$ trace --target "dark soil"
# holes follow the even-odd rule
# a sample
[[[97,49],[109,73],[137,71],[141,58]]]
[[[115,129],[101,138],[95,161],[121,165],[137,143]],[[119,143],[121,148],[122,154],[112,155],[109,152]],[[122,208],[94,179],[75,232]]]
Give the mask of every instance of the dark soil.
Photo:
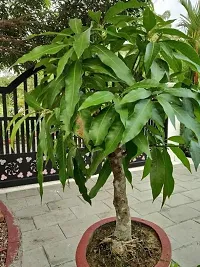
[[[5,221],[4,222],[0,222],[0,267],[5,267],[6,265],[5,266],[6,258],[8,242],[8,236],[7,225]]]
[[[136,222],[132,222],[132,232],[133,242],[126,247],[126,253],[123,254],[123,257],[119,257],[113,254],[112,249],[112,239],[114,239],[113,235],[115,227],[115,222],[104,225],[100,228],[96,230],[92,238],[88,247],[87,254],[87,260],[90,267],[154,267],[158,262],[161,256],[161,244],[159,239],[157,235],[154,230],[147,226],[143,224]],[[111,242],[107,242],[110,238]]]

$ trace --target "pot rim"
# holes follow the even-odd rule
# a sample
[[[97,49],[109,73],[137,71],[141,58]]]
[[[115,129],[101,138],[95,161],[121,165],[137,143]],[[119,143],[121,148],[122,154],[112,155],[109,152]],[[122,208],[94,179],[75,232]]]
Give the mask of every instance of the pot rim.
[[[134,217],[132,217],[131,220],[137,222],[144,224],[152,228],[157,234],[159,238],[161,243],[162,249],[161,257],[159,261],[156,265],[155,267],[168,267],[171,261],[172,252],[171,248],[171,244],[169,239],[167,235],[162,228],[157,225],[156,224],[146,220]],[[99,221],[88,228],[83,235],[78,245],[76,252],[76,261],[77,267],[90,267],[86,259],[87,247],[92,236],[95,230],[102,226],[103,225],[112,222],[116,220],[116,217],[110,217],[112,218],[107,218]]]

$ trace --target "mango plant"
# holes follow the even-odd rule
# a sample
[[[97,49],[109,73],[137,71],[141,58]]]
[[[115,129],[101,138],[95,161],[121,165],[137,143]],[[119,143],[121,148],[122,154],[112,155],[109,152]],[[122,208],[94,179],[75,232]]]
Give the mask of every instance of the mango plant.
[[[199,115],[200,95],[196,90],[185,85],[185,78],[182,66],[183,62],[196,71],[200,71],[200,59],[196,52],[187,42],[189,37],[179,30],[171,28],[171,20],[164,20],[153,12],[151,8],[134,0],[125,2],[119,2],[110,8],[103,17],[100,12],[89,11],[88,15],[92,21],[90,26],[83,26],[81,20],[76,18],[69,21],[69,28],[59,33],[48,33],[56,36],[50,45],[39,46],[18,60],[17,65],[31,60],[36,63],[36,67],[43,65],[45,77],[38,87],[26,95],[26,103],[38,113],[38,122],[41,126],[37,154],[37,167],[41,196],[43,192],[43,168],[47,161],[51,162],[58,171],[60,180],[64,188],[67,181],[70,177],[74,179],[84,199],[90,203],[104,185],[112,172],[114,177],[114,204],[116,211],[116,223],[115,236],[120,240],[131,240],[131,220],[126,191],[126,179],[132,186],[132,175],[128,168],[130,161],[142,153],[148,155],[144,169],[143,179],[150,174],[150,182],[154,201],[162,192],[163,196],[163,202],[172,195],[174,188],[173,167],[169,153],[169,149],[179,158],[187,169],[191,171],[189,162],[180,147],[186,144],[191,147],[192,156],[197,169],[200,162],[200,128]],[[175,117],[192,133],[184,136],[174,136],[168,141],[165,135],[165,127],[167,118],[175,125]],[[86,183],[96,171],[99,165],[102,165],[96,184],[90,191],[86,188]],[[142,8],[144,10],[141,20],[125,12],[128,8]],[[12,143],[21,124],[31,113],[13,122]],[[75,141],[75,137],[80,137],[84,143],[84,148],[80,150]],[[90,152],[91,157],[91,164],[87,167],[83,157]],[[168,85],[169,81],[175,82],[173,88]],[[57,137],[52,139],[53,133]],[[152,120],[151,126],[147,123]]]

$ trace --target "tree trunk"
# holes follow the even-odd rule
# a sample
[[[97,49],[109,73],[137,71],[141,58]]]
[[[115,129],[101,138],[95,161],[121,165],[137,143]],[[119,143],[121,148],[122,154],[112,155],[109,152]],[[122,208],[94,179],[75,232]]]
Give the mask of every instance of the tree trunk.
[[[126,193],[126,179],[123,168],[122,163],[122,157],[123,157],[121,148],[117,148],[116,151],[109,155],[109,158],[114,177],[113,186],[114,184],[114,199],[113,203],[116,211],[116,224],[115,235],[120,241],[124,241],[131,240],[131,223],[130,210],[128,205],[128,201]]]

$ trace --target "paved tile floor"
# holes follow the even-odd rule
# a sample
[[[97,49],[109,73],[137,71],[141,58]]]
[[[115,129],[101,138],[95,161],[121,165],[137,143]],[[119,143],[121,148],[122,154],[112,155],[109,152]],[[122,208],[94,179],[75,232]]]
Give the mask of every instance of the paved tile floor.
[[[113,192],[112,185],[112,176],[99,193],[93,202],[92,208],[81,199],[77,188],[73,182],[63,193],[60,185],[45,186],[44,193],[43,204],[41,205],[37,188],[6,193],[2,189],[0,192],[0,199],[12,210],[19,222],[22,233],[23,267],[75,267],[74,257],[77,245],[82,233],[92,224],[100,219],[116,215],[115,214],[112,203]],[[128,184],[127,189],[130,207],[132,216],[141,217],[154,222],[163,227],[171,239],[173,250],[173,260],[177,262],[183,267],[195,267],[200,264],[200,172],[194,171],[192,175],[183,167],[175,164],[174,169],[176,185],[174,194],[161,211],[161,198],[158,198],[153,204],[149,182],[149,177],[141,182],[141,171],[133,171],[134,190]],[[95,179],[88,182],[89,189],[95,184]]]

